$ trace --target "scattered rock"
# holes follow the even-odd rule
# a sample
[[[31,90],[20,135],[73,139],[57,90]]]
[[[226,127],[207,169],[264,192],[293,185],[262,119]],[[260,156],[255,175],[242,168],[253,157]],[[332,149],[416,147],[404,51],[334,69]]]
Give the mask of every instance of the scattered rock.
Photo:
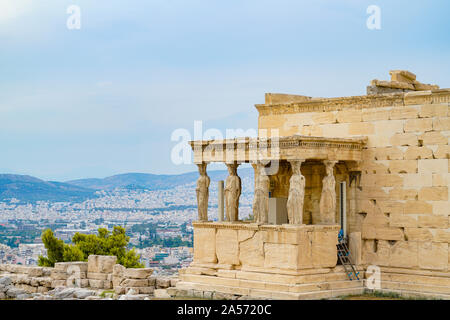
[[[90,255],[88,258],[88,272],[91,273],[113,273],[113,269],[116,264],[117,260],[117,256],[106,256],[94,255]]]
[[[179,279],[177,278],[171,278],[170,281],[170,285],[171,287],[175,287],[176,285],[179,281]]]
[[[76,289],[74,293],[73,292],[73,297],[77,298],[78,299],[86,299],[87,297],[94,296],[96,295],[96,291],[85,289]]]
[[[165,289],[170,287],[171,286],[171,282],[170,279],[164,278],[158,278],[156,281],[156,287],[161,289]]]
[[[7,286],[11,285],[12,281],[10,277],[4,277],[0,278],[0,287],[9,287]]]
[[[37,295],[39,296],[35,296],[31,299],[36,300],[54,300],[54,298],[52,296],[48,295]]]
[[[26,300],[31,298],[31,295],[26,293],[24,294],[17,295],[16,299],[19,300]]]
[[[149,282],[148,279],[124,279],[120,284],[120,286],[127,287],[145,287],[149,286]]]
[[[151,276],[152,272],[153,274],[153,269],[149,268],[126,268],[123,273],[123,277],[129,279],[146,279]]]
[[[156,286],[156,277],[152,276],[148,278],[149,281],[149,285],[152,286]]]
[[[206,299],[213,299],[213,292],[209,291],[205,291],[203,294],[203,297]]]
[[[131,289],[130,288],[126,294],[127,295],[136,295],[139,293],[135,291],[137,290]]]
[[[213,295],[213,299],[218,300],[232,300],[233,295],[229,294],[226,294],[218,292],[214,292]]]
[[[170,287],[172,288],[167,288],[166,290],[169,295],[172,296],[177,296],[178,294],[179,289],[178,289],[174,287]]]
[[[203,298],[203,291],[198,290],[194,290],[193,293],[193,297],[198,298]]]
[[[44,272],[44,268],[42,267],[30,267],[28,270],[28,276],[31,277],[39,277],[43,276]]]
[[[132,295],[126,294],[128,295],[123,295],[117,300],[143,300],[147,297],[149,296],[147,295]]]
[[[57,291],[54,295],[55,298],[58,299],[62,299],[73,298],[75,293],[78,289],[76,288],[64,288],[64,289]]]
[[[19,295],[26,294],[25,290],[16,288],[12,286],[10,286],[6,292],[6,296],[9,298],[14,298],[14,299],[18,297]]]
[[[157,298],[167,299],[171,298],[171,295],[169,295],[166,289],[155,289],[154,292],[154,297]]]

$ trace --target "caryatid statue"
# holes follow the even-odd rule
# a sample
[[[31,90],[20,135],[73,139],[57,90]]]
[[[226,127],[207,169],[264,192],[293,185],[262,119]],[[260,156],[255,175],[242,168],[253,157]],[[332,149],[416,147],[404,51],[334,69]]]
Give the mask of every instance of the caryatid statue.
[[[335,223],[336,207],[336,194],[335,185],[336,185],[333,168],[337,161],[324,161],[326,169],[326,175],[322,182],[322,190],[320,202],[320,222],[323,223],[330,224]]]
[[[225,200],[226,212],[227,220],[231,222],[238,221],[239,203],[239,198],[241,194],[241,179],[237,174],[237,170],[238,164],[235,163],[231,164],[226,164],[228,169],[229,175],[226,180],[225,189],[224,188],[225,196]]]
[[[301,173],[301,164],[305,161],[303,160],[290,161],[292,169],[292,175],[289,181],[290,185],[289,189],[289,193],[287,203],[287,207],[289,224],[303,224],[303,211],[305,191],[305,177]]]
[[[265,167],[262,163],[258,163],[254,165],[256,178],[255,181],[255,187],[253,205],[253,211],[255,222],[261,224],[267,224],[268,222],[269,201],[269,197],[270,181],[269,176],[265,172]]]
[[[209,191],[210,179],[206,171],[207,163],[200,163],[202,164],[197,164],[200,176],[197,181],[196,191],[197,195],[198,213],[198,217],[200,221],[208,221],[208,209]]]

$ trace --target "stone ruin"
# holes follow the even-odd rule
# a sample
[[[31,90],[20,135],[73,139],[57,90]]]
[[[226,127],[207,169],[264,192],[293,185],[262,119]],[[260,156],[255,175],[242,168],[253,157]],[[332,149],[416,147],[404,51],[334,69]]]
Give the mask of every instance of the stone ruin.
[[[440,89],[438,85],[420,83],[412,72],[404,70],[390,70],[391,81],[373,80],[367,88],[367,95],[329,98],[310,97],[302,95],[267,93],[263,104],[254,105],[258,112],[258,137],[241,137],[233,139],[191,141],[195,164],[199,167],[200,176],[197,183],[198,221],[194,222],[194,259],[189,267],[180,271],[177,288],[199,290],[210,296],[210,292],[273,299],[320,299],[364,292],[368,288],[375,269],[379,271],[377,290],[397,293],[401,295],[450,299],[450,89]],[[224,163],[230,170],[223,189],[219,184],[219,221],[209,221],[206,203],[209,196],[207,166],[211,163]],[[239,198],[243,191],[236,168],[243,163],[252,164],[255,174],[255,188],[253,204],[254,221],[239,219]],[[340,232],[350,247],[353,264],[360,274],[360,281],[350,281],[337,257],[336,246]]]

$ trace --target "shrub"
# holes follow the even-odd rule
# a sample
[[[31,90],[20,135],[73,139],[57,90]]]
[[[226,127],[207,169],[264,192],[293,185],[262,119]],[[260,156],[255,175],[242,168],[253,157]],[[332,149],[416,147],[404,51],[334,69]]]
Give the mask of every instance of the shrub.
[[[111,232],[104,228],[100,228],[97,235],[89,235],[77,233],[72,238],[72,245],[66,244],[61,240],[55,237],[52,230],[48,229],[43,232],[42,237],[43,242],[47,250],[47,257],[40,256],[38,262],[39,266],[53,267],[56,262],[87,261],[89,255],[109,255],[117,257],[117,262],[127,268],[140,268],[144,267],[140,262],[140,256],[136,253],[134,249],[128,250],[127,247],[129,240],[124,228],[116,225]]]

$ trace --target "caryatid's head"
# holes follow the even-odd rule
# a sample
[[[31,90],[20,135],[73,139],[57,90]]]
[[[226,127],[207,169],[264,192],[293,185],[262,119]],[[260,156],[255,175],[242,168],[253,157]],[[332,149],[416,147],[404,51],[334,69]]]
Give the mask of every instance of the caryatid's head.
[[[327,176],[333,176],[334,172],[334,166],[336,162],[337,161],[327,161],[325,162],[326,172]]]
[[[199,173],[201,176],[205,176],[206,174],[207,163],[203,162],[199,164],[197,164],[199,172]]]
[[[231,164],[226,164],[228,171],[229,175],[232,176],[236,176],[237,174],[237,164],[233,163]]]
[[[295,161],[290,161],[291,167],[292,167],[292,171],[294,175],[301,175],[301,166],[304,161],[305,160],[293,160]]]

